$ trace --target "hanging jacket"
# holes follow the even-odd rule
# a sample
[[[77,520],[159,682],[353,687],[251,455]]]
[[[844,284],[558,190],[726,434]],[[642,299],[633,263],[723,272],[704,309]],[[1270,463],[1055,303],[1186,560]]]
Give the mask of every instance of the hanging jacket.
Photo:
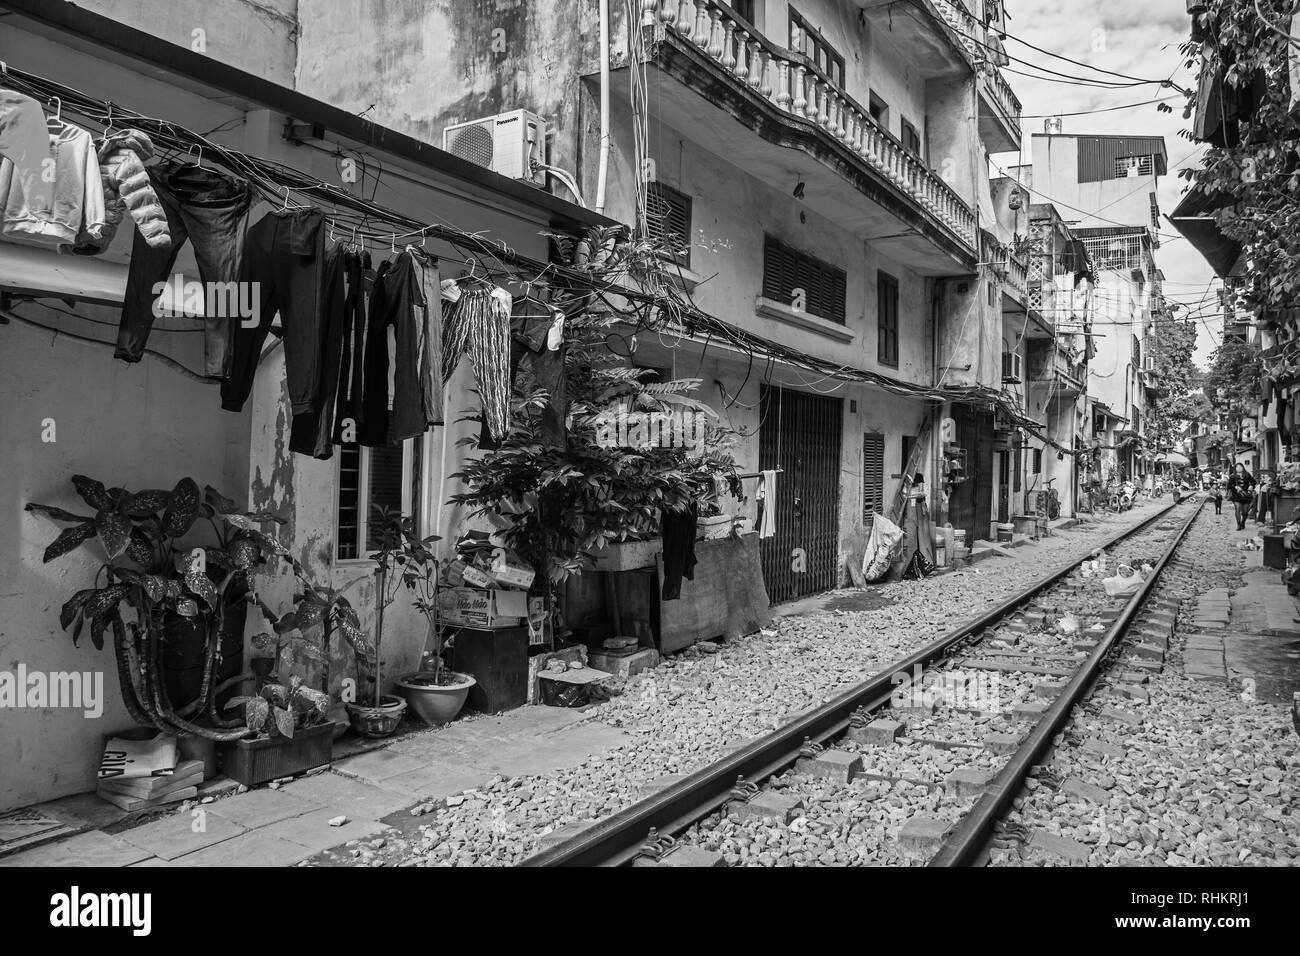
[[[23,175],[15,172],[15,164],[7,158],[0,166],[0,205],[3,221],[0,233],[11,241],[42,246],[62,246],[74,243],[83,231],[89,239],[98,240],[105,226],[104,196],[96,153],[90,134],[70,123],[59,121],[57,131],[48,134],[53,164],[53,208],[41,208],[42,199],[24,192]]]
[[[35,214],[49,215],[54,205],[54,180],[46,175],[44,161],[54,157],[44,113],[38,101],[10,89],[0,89],[0,158],[0,167],[9,166],[9,176],[16,178],[17,185],[25,197],[29,208]],[[0,209],[7,191],[0,191]]]
[[[134,219],[143,239],[150,247],[167,248],[171,241],[166,215],[150,182],[144,164],[154,153],[153,141],[140,130],[129,129],[115,132],[100,141],[97,148],[106,212],[106,224],[100,239],[96,241],[87,236],[80,236],[72,251],[81,255],[99,254],[111,243],[126,212]]]

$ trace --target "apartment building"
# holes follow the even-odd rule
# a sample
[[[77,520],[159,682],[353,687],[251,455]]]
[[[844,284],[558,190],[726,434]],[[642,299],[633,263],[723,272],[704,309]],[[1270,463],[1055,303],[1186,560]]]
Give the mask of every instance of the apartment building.
[[[1014,149],[1020,143],[1019,104],[986,54],[984,11],[940,0],[892,2],[655,0],[611,7],[606,23],[596,3],[558,4],[546,11],[504,0],[479,11],[439,1],[394,13],[373,2],[301,11],[304,49],[297,82],[307,92],[455,150],[473,148],[458,126],[525,109],[537,131],[535,156],[573,185],[588,206],[682,245],[672,272],[698,309],[807,355],[879,376],[904,390],[826,380],[781,361],[768,361],[700,339],[640,334],[629,360],[670,377],[703,379],[698,395],[745,437],[735,452],[743,472],[780,468],[777,535],[764,542],[764,574],[774,603],[833,586],[843,538],[874,512],[889,508],[904,473],[921,472],[947,518],[975,539],[993,534],[993,420],[987,405],[938,404],[922,393],[931,386],[1001,388],[1001,276],[981,265],[981,227],[992,219],[987,152]],[[971,478],[940,495],[937,424],[946,417],[954,442],[968,448]],[[790,571],[795,548],[807,554],[806,572]],[[402,98],[415,76],[426,78],[413,98]],[[392,52],[377,64],[367,51],[378,47]],[[602,70],[602,34],[611,48]]]
[[[1101,453],[1101,480],[1139,479],[1149,471],[1155,451],[1146,437],[1152,399],[1161,388],[1154,375],[1147,339],[1155,318],[1164,308],[1161,274],[1155,263],[1160,213],[1156,195],[1158,179],[1168,171],[1163,138],[1065,134],[1058,131],[1059,121],[1048,121],[1048,131],[1032,135],[1032,166],[1026,181],[1036,196],[1055,205],[1074,236],[1081,241],[1098,276],[1092,297],[1091,356],[1086,383],[1091,422],[1091,436]]]

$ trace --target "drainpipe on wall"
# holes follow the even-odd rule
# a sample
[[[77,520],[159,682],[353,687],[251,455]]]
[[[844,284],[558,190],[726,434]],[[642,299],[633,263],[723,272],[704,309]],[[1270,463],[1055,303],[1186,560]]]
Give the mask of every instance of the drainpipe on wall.
[[[611,146],[610,133],[610,99],[609,94],[610,76],[609,13],[609,0],[599,0],[600,115],[600,138],[598,168],[597,193],[595,203],[595,211],[599,214],[603,214],[606,202],[606,194],[609,154]]]

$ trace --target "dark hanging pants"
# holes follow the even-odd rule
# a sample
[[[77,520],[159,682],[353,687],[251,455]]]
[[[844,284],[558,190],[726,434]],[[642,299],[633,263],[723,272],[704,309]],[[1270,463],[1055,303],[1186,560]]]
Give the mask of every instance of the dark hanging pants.
[[[433,375],[425,350],[430,332],[428,301],[423,290],[427,277],[425,269],[410,252],[403,252],[394,262],[381,264],[371,296],[366,334],[362,424],[358,431],[360,443],[370,447],[391,445],[421,434],[431,425],[441,421],[441,382],[434,398],[427,394],[426,386]],[[430,413],[437,413],[438,422],[430,421]]]
[[[357,256],[336,246],[326,254],[322,301],[322,317],[324,328],[321,344],[320,375],[312,410],[301,412],[293,416],[289,446],[291,451],[325,460],[332,458],[334,413],[340,380],[340,367],[353,316],[353,291],[360,280],[360,271]]]
[[[661,512],[661,525],[663,572],[662,600],[674,600],[680,597],[682,579],[693,580],[693,571],[697,562],[695,551],[698,511],[693,503],[687,511],[679,512],[665,510]]]
[[[368,251],[357,254],[350,253],[345,272],[346,292],[344,311],[345,321],[341,347],[341,356],[333,438],[335,444],[354,443],[363,418],[364,348],[367,320],[367,286],[371,279],[371,261]]]
[[[222,384],[222,405],[226,410],[241,411],[251,391],[261,350],[275,315],[279,314],[285,353],[286,376],[293,414],[315,411],[321,368],[323,324],[322,311],[325,233],[322,214],[317,208],[270,212],[248,231],[239,281],[256,283],[254,301],[260,303],[255,323],[246,320],[235,325],[232,367],[229,379]]]
[[[187,239],[192,243],[201,281],[206,291],[214,289],[209,283],[232,284],[240,278],[242,236],[239,228],[252,200],[251,188],[245,183],[201,166],[160,163],[145,170],[164,210],[172,242],[166,247],[151,247],[137,230],[134,238],[115,354],[116,358],[137,363],[142,356],[154,322],[155,284],[168,280],[178,254]],[[224,377],[230,372],[230,336],[240,320],[230,305],[254,300],[234,286],[225,284],[224,303],[211,302],[205,294],[205,373],[214,377]]]

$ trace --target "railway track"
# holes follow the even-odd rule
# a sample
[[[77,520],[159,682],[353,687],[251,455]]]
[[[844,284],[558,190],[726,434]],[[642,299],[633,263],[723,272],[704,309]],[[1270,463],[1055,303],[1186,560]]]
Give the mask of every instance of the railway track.
[[[679,781],[522,862],[524,866],[695,865],[719,860],[717,853],[699,851],[729,840],[724,831],[740,834],[746,824],[798,821],[813,829],[836,862],[834,844],[844,815],[820,822],[817,807],[864,804],[863,794],[850,786],[864,778],[883,796],[899,784],[921,788],[935,812],[916,814],[901,825],[886,805],[875,820],[856,818],[857,833],[874,832],[908,861],[943,866],[981,863],[1000,820],[1066,724],[1073,709],[1106,668],[1141,615],[1155,614],[1158,625],[1173,611],[1146,606],[1162,570],[1200,510],[1201,504],[1170,504],[1140,524],[1110,538],[1101,548],[1150,561],[1156,569],[1133,598],[1107,599],[1098,581],[1081,579],[1078,559],[1044,576],[1017,595],[834,698]],[[1134,671],[1133,696],[1139,696],[1142,670],[1163,654],[1145,644],[1122,665]],[[1076,619],[1077,631],[1067,634],[1058,624],[1066,615]],[[892,862],[875,855],[862,862]]]

